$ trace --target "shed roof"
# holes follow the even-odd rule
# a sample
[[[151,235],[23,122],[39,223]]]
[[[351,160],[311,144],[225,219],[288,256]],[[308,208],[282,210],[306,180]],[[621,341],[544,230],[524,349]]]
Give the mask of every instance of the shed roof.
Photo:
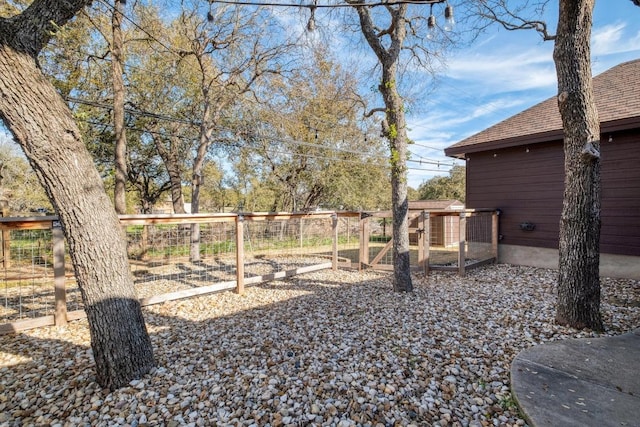
[[[414,201],[409,201],[409,209],[436,210],[449,210],[464,209],[464,204],[457,200],[418,200]]]
[[[449,156],[460,157],[467,153],[562,139],[562,124],[557,105],[556,97],[554,96],[497,124],[467,138],[445,149],[445,154]],[[640,58],[616,66],[600,74],[593,78],[594,93],[601,124],[601,133],[609,132],[637,127],[640,127]]]

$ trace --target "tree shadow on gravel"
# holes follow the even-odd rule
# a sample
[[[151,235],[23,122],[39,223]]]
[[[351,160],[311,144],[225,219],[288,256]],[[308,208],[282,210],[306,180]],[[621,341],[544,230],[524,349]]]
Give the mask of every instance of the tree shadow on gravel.
[[[581,335],[553,324],[553,306],[548,302],[556,274],[529,270],[532,286],[519,285],[508,268],[475,270],[462,280],[453,273],[435,273],[426,280],[415,275],[415,293],[405,294],[394,293],[388,274],[345,272],[317,272],[247,287],[245,295],[223,292],[150,306],[143,309],[158,368],[128,386],[110,393],[97,386],[86,321],[74,322],[64,329],[45,328],[0,338],[0,424],[12,425],[68,423],[76,425],[116,424],[181,425],[337,425],[342,421],[357,425],[453,425],[464,422],[516,424],[521,418],[510,403],[509,370],[511,361],[519,351],[540,341]]]

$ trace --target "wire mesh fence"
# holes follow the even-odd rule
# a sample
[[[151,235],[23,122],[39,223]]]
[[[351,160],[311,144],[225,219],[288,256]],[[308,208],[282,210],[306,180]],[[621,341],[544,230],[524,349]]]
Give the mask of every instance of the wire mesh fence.
[[[52,261],[52,239],[50,230],[7,230],[2,232],[3,266],[2,307],[0,307],[0,322],[8,319],[51,315],[55,309],[53,296],[54,290],[52,286],[44,286],[52,283],[54,275]]]
[[[241,293],[241,286],[321,268],[339,267],[392,269],[392,223],[390,213],[362,214],[358,212],[316,212],[301,214],[245,214],[122,216],[121,222],[127,238],[127,248],[135,289],[144,305],[221,290],[235,288]],[[73,318],[82,317],[83,304],[64,243],[62,232],[55,217],[0,219],[2,235],[2,280],[0,284],[0,332],[11,330],[2,326],[29,319],[39,319],[33,325],[53,324],[57,317]],[[462,254],[465,263],[489,259],[497,253],[497,221],[494,213],[467,212],[430,215],[423,211],[409,212],[411,264],[423,268],[426,261],[432,267],[456,267]]]
[[[408,215],[409,223],[409,244],[411,264],[414,268],[429,269],[441,269],[458,270],[463,274],[465,269],[497,258],[497,213],[493,211],[467,210],[463,211],[439,211],[431,212],[410,210]],[[363,227],[367,242],[363,262],[370,267],[381,269],[391,269],[393,264],[392,247],[393,226],[391,212],[378,212],[362,218],[366,223]]]
[[[253,284],[265,277],[273,277],[282,272],[291,275],[301,268],[331,267],[338,250],[342,251],[342,265],[350,266],[354,259],[353,248],[358,246],[357,222],[347,214],[339,218],[334,213],[310,213],[306,214],[228,214],[189,216],[122,216],[121,221],[127,237],[127,247],[133,280],[139,298],[149,303],[161,301],[163,295],[185,296],[194,295],[216,284],[223,284],[221,289],[233,288],[242,278]],[[28,319],[53,318],[56,312],[54,253],[56,218],[52,217],[34,218],[3,218],[0,222],[2,230],[2,255],[3,269],[0,287],[0,325]],[[68,255],[65,251],[63,263],[63,302],[67,312],[82,310],[83,304]],[[245,224],[239,241],[238,220]],[[237,249],[241,243],[243,251],[240,257]]]

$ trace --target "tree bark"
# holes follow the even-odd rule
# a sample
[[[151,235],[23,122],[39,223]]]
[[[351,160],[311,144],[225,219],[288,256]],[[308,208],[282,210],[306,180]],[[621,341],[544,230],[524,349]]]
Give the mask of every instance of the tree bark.
[[[394,285],[394,290],[408,292],[413,290],[410,268],[410,253],[408,209],[407,169],[406,160],[408,156],[408,137],[406,131],[406,124],[402,102],[395,85],[396,79],[395,63],[387,66],[383,65],[383,82],[380,87],[387,108],[386,117],[386,134],[390,144],[390,150],[392,201],[392,214],[393,225],[392,229],[393,243]]]
[[[159,136],[154,136],[153,139],[158,152],[162,159],[168,173],[170,185],[173,210],[174,214],[186,214],[182,188],[182,170],[179,158],[178,149],[180,142],[179,137],[175,136],[169,136],[168,144],[169,148],[165,147],[165,142],[163,138]],[[177,132],[177,129],[173,129],[173,132]]]
[[[370,15],[369,8],[361,6],[354,6],[358,12],[362,31],[368,43],[378,58],[382,67],[382,79],[379,89],[383,97],[386,109],[386,117],[384,127],[384,132],[390,144],[390,154],[393,226],[393,245],[392,249],[394,274],[393,286],[396,291],[409,292],[413,291],[413,287],[410,269],[410,257],[408,207],[407,170],[408,140],[403,102],[397,90],[397,64],[400,52],[406,36],[406,23],[405,19],[407,8],[406,3],[393,7],[388,5],[387,10],[391,16],[389,29],[386,33],[391,39],[391,43],[386,48],[377,35]]]
[[[112,37],[111,52],[113,99],[113,112],[115,139],[114,161],[115,171],[114,202],[115,209],[118,214],[126,214],[126,209],[127,157],[126,146],[127,145],[124,118],[124,106],[125,90],[123,76],[123,66],[124,62],[123,51],[122,21],[124,4],[124,0],[115,0],[112,18]]]
[[[112,389],[122,386],[149,371],[154,365],[152,348],[136,295],[129,267],[125,241],[118,218],[109,199],[104,190],[102,181],[86,148],[70,111],[60,96],[37,67],[36,57],[54,30],[52,23],[62,26],[90,1],[66,1],[36,0],[21,15],[0,21],[0,117],[21,146],[58,213],[67,241],[77,280],[88,317],[92,345],[99,384]]]
[[[560,225],[559,248],[559,274],[556,322],[576,328],[603,329],[600,309],[599,252],[600,223],[600,124],[593,94],[590,56],[590,40],[594,0],[561,0],[560,11],[554,53],[558,82],[558,104],[564,128],[565,185],[563,206]]]

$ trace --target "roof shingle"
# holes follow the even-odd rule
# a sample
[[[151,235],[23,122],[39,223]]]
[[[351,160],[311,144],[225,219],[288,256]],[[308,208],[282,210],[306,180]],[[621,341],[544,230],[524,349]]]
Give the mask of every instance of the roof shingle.
[[[461,155],[467,152],[483,151],[484,149],[511,146],[540,141],[545,141],[562,138],[562,124],[557,105],[556,97],[554,96],[497,124],[467,138],[445,149],[445,153],[449,156]],[[639,119],[628,121],[636,126],[640,120],[640,59],[617,65],[593,78],[594,93],[600,120],[603,130],[609,124],[627,119]]]

